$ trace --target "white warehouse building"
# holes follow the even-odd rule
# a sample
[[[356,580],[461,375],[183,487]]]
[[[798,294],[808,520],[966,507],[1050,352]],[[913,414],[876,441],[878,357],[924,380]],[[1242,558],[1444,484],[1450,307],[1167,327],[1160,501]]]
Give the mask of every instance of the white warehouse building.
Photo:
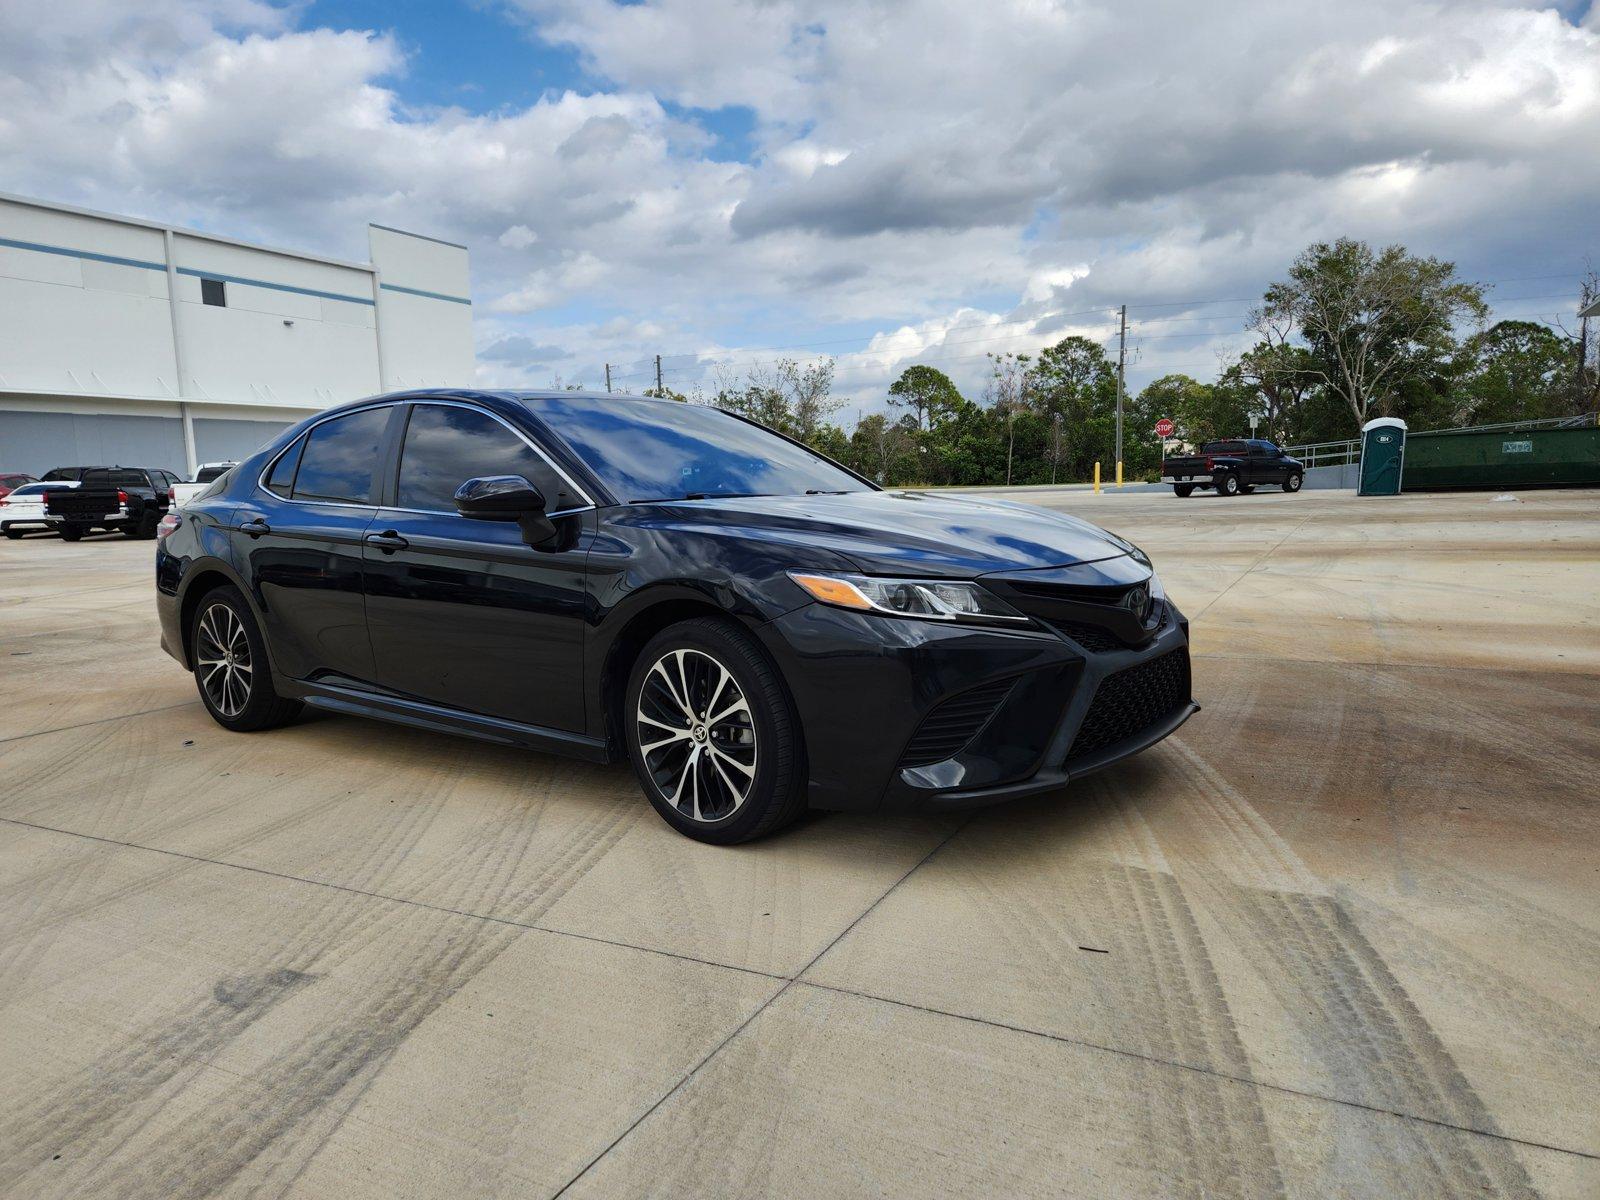
[[[331,405],[385,391],[428,386],[471,386],[474,366],[467,250],[457,244],[370,224],[370,263],[358,263],[260,246],[230,238],[0,193],[0,470],[39,474],[60,466],[115,465],[164,468],[189,478],[198,462],[242,458],[292,422]]]

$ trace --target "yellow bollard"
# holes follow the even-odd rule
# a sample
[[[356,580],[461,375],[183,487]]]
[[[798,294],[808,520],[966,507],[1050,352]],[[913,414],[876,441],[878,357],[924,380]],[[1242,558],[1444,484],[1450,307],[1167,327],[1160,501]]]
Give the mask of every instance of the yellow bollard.
[[[1120,489],[1123,485],[1123,463],[1120,459],[1116,465],[1116,486]]]
[[[1101,463],[1097,460],[1094,465],[1094,474],[1093,489],[1095,494],[1101,493]]]

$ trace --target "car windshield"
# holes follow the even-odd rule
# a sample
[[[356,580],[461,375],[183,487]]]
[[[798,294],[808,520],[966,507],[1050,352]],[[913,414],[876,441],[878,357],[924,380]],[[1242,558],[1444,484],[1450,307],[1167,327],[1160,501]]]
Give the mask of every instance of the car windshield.
[[[670,401],[576,395],[520,396],[521,402],[549,425],[622,503],[744,495],[788,495],[871,490],[868,485],[801,446],[713,407]]]

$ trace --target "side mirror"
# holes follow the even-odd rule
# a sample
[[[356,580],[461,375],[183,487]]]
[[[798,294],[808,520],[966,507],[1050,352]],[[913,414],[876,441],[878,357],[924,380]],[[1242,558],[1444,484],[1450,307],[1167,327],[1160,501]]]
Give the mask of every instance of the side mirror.
[[[517,521],[521,527],[525,543],[531,546],[543,544],[555,538],[557,530],[545,513],[546,503],[541,491],[522,476],[508,475],[469,479],[456,490],[454,498],[459,516],[472,519],[498,521]]]

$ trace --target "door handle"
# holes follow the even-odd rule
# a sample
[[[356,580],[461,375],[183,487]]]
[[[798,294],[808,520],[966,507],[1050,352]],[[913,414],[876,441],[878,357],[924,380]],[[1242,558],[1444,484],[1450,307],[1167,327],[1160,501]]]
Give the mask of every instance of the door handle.
[[[239,532],[245,533],[254,539],[271,532],[269,524],[260,518],[253,518],[239,526]]]
[[[408,540],[401,536],[393,529],[379,533],[366,535],[364,539],[367,545],[373,546],[387,553],[405,549],[409,546]]]

